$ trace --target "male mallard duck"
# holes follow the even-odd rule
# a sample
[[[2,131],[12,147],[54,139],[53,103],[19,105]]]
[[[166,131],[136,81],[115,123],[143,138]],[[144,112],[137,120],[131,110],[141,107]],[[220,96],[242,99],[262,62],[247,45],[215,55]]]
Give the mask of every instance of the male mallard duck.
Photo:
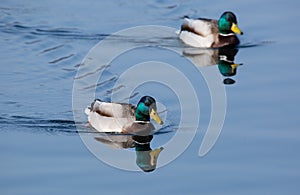
[[[145,96],[141,98],[136,107],[131,104],[118,103],[106,102],[96,99],[91,105],[91,107],[87,108],[85,111],[88,116],[88,121],[91,126],[95,129],[100,132],[128,133],[134,133],[141,132],[146,134],[154,130],[154,127],[152,123],[150,123],[150,117],[155,120],[159,125],[164,124],[160,118],[157,113],[156,103],[155,99],[149,96]]]
[[[235,14],[231,12],[224,12],[218,21],[213,19],[208,19],[204,18],[194,19],[185,18],[185,22],[181,25],[181,31],[179,37],[183,42],[191,46],[196,47],[214,48],[218,48],[226,46],[234,46],[239,44],[239,40],[234,33],[243,35],[243,32],[238,28],[237,24],[237,20]]]

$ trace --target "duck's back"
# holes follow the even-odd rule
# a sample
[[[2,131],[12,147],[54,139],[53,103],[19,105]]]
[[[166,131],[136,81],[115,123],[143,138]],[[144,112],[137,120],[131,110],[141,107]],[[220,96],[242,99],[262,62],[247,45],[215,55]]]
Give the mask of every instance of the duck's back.
[[[181,31],[179,37],[183,42],[191,46],[196,47],[210,47],[214,43],[215,37],[218,33],[218,24],[217,20],[208,19],[202,18],[196,19],[192,19],[186,18],[184,22],[181,27]]]
[[[96,112],[100,115],[108,117],[121,118],[129,118],[134,117],[135,110],[135,106],[130,104],[126,104],[116,103],[106,102],[99,100],[95,100],[91,107],[91,111]]]

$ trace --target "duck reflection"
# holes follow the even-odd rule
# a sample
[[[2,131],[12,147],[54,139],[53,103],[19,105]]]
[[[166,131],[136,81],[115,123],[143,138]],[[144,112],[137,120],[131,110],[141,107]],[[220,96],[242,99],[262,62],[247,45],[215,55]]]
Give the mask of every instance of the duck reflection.
[[[183,55],[187,57],[192,60],[192,61],[196,66],[201,67],[213,65],[218,65],[219,73],[225,77],[223,81],[223,83],[227,85],[230,84],[235,84],[235,80],[231,78],[236,75],[237,71],[237,67],[238,67],[243,64],[238,64],[234,63],[234,61],[235,57],[238,52],[238,48],[229,48],[209,49],[189,48],[183,50]]]
[[[156,168],[158,156],[163,149],[163,147],[155,148],[157,149],[152,149],[150,144],[153,138],[153,135],[107,135],[99,137],[95,137],[96,140],[102,143],[110,146],[117,149],[126,149],[133,148],[135,149],[136,157],[136,163],[137,165],[142,171],[147,172],[151,172],[155,170]]]

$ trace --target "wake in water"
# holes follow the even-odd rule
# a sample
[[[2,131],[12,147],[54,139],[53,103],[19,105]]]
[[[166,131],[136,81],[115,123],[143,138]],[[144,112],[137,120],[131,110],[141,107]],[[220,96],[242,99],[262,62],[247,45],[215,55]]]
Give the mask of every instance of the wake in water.
[[[0,117],[0,125],[4,128],[0,130],[3,131],[12,131],[16,128],[19,132],[21,130],[26,132],[39,133],[47,133],[55,135],[58,134],[75,134],[79,133],[76,128],[75,126],[75,122],[71,120],[55,119],[44,119],[31,117],[21,116],[10,116],[8,117]]]
[[[44,119],[32,117],[20,116],[13,116],[5,117],[1,116],[0,119],[0,124],[3,128],[0,131],[4,132],[7,131],[12,131],[16,130],[21,131],[32,133],[46,133],[52,135],[76,135],[80,133],[87,134],[98,135],[96,134],[103,135],[126,135],[128,134],[108,133],[104,133],[98,132],[90,127],[85,123],[77,123],[75,126],[75,121],[71,120],[57,119]],[[171,125],[167,125],[153,133],[156,135],[168,133],[175,132],[176,127]]]

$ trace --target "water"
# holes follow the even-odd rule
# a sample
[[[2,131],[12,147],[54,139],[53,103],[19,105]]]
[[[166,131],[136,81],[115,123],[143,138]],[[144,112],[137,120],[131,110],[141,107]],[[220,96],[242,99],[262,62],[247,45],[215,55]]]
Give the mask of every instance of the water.
[[[1,145],[0,188],[1,194],[37,194],[128,193],[219,194],[296,194],[299,190],[299,165],[300,157],[297,149],[300,145],[299,120],[299,109],[297,105],[299,97],[298,35],[299,28],[297,24],[299,2],[264,1],[238,2],[234,4],[228,2],[164,1],[147,2],[143,1],[126,2],[120,1],[111,2],[75,1],[71,3],[58,1],[44,2],[0,1],[0,53],[1,61],[0,104],[1,108],[0,123]],[[242,45],[235,57],[235,62],[244,64],[238,67],[236,75],[231,78],[236,82],[232,85],[226,85],[227,107],[225,122],[220,137],[210,152],[203,157],[198,157],[198,151],[210,118],[210,97],[204,79],[194,74],[195,70],[185,57],[157,48],[148,48],[138,49],[115,60],[105,73],[104,79],[110,79],[118,76],[132,64],[140,63],[146,60],[159,60],[174,64],[188,74],[194,85],[198,84],[197,97],[201,97],[200,105],[201,111],[200,126],[193,141],[184,153],[169,164],[150,173],[124,171],[111,167],[97,159],[86,147],[78,133],[87,134],[89,128],[75,129],[72,106],[72,91],[78,68],[83,58],[93,46],[106,37],[120,30],[140,25],[162,25],[178,29],[185,14],[194,17],[218,17],[224,10],[233,10],[237,15],[240,27],[245,33],[241,38]],[[163,133],[154,135],[152,147],[155,148],[165,144],[175,133],[168,130],[176,129],[177,122],[180,117],[179,102],[174,92],[159,84],[151,83],[135,90],[130,103],[135,103],[143,93],[150,92],[163,105],[167,105],[166,125],[162,130]],[[109,101],[115,79],[98,86],[96,95]],[[180,42],[171,37],[153,43],[181,48]],[[168,155],[167,149],[161,152],[158,162]],[[226,77],[219,75],[217,82],[222,86]],[[217,66],[203,67],[202,70],[218,70]],[[129,43],[139,40],[132,37]],[[116,36],[116,41],[124,39]],[[106,146],[98,142],[100,148]]]

